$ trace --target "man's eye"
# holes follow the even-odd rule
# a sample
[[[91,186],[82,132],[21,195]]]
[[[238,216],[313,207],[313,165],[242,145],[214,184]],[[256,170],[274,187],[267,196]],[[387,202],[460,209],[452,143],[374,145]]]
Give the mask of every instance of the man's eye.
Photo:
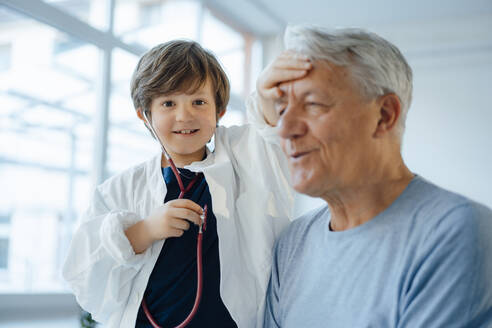
[[[318,113],[325,112],[329,110],[331,106],[329,106],[323,103],[311,102],[309,102],[305,104],[307,110],[311,112]]]
[[[164,101],[162,104],[163,107],[172,107],[174,104],[174,102],[172,101]]]
[[[206,103],[205,101],[201,100],[196,100],[192,103],[195,105],[205,105]]]

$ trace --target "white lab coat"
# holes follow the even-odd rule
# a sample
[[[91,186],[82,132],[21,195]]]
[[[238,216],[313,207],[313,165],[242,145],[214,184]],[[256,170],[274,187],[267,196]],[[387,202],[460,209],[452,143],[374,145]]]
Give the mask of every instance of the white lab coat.
[[[249,125],[228,128],[218,127],[215,136],[215,152],[209,153],[205,161],[193,163],[185,168],[203,172],[211,192],[213,209],[217,220],[221,279],[220,292],[223,302],[239,327],[262,327],[265,297],[271,266],[273,245],[276,238],[293,217],[294,193],[291,189],[286,159],[279,145],[275,129],[266,125],[253,96],[248,106]],[[148,280],[165,240],[156,242],[142,254],[136,254],[124,233],[125,229],[148,216],[152,210],[163,204],[166,193],[166,186],[161,173],[161,153],[154,158],[109,179],[96,188],[90,207],[81,217],[79,226],[74,235],[63,270],[63,276],[69,284],[82,308],[91,313],[96,321],[105,323],[105,327],[135,327],[136,318]]]

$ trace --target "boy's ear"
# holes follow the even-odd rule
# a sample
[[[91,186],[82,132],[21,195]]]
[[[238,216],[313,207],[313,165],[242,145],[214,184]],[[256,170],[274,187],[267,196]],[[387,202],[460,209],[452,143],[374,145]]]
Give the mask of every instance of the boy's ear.
[[[141,121],[142,120],[145,124],[146,123],[145,119],[143,115],[141,107],[140,107],[136,109],[137,115]]]

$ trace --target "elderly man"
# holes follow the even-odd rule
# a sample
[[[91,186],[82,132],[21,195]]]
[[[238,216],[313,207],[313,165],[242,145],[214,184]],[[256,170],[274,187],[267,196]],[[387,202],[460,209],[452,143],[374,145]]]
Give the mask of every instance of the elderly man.
[[[481,327],[492,327],[492,211],[464,197],[442,189],[407,168],[400,154],[406,114],[411,102],[412,71],[396,47],[374,34],[354,29],[339,30],[333,33],[314,27],[290,27],[285,34],[286,48],[291,50],[279,56],[264,72],[258,82],[260,105],[272,111],[264,118],[272,125],[277,125],[290,166],[293,186],[299,192],[326,200],[326,205],[307,214],[293,222],[276,244],[264,322],[266,327]]]

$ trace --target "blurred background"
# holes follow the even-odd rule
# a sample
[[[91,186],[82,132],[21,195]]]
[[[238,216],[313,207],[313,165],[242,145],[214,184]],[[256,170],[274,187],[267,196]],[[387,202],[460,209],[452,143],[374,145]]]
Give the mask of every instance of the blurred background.
[[[79,213],[86,207],[94,186],[123,169],[146,160],[159,150],[137,118],[130,98],[129,81],[139,56],[156,44],[175,38],[194,39],[216,54],[226,70],[232,85],[231,103],[221,125],[245,124],[244,100],[253,90],[258,73],[282,50],[282,32],[288,24],[309,23],[332,27],[363,27],[380,34],[400,48],[414,71],[414,96],[408,117],[403,149],[405,161],[413,171],[438,184],[492,207],[492,104],[492,0],[416,0],[412,1],[316,0],[292,1],[264,0],[0,0],[0,327],[82,327],[79,308],[61,278],[60,271]],[[296,201],[296,213],[300,214],[322,203],[318,200],[299,196]]]

